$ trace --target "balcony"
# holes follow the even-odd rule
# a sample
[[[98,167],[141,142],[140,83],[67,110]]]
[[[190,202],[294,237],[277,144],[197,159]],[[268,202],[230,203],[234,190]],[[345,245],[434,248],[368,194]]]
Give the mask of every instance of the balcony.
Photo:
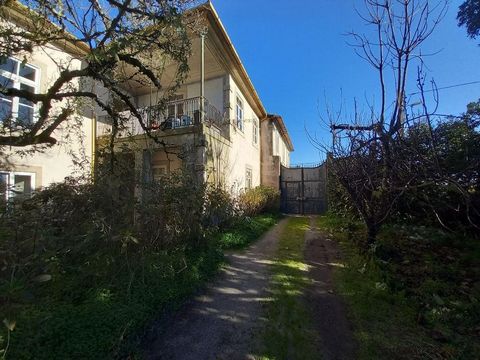
[[[201,97],[196,97],[185,99],[168,102],[166,107],[154,106],[137,109],[141,115],[144,123],[150,131],[165,131],[192,127],[201,124]],[[124,137],[140,135],[145,133],[138,120],[129,110],[118,113],[123,119],[121,128],[119,130],[119,136]],[[208,102],[208,100],[204,99],[204,105],[205,113],[203,123],[210,125],[216,125],[220,130],[225,123],[224,117],[221,112]],[[97,132],[99,136],[107,135],[111,133],[112,129],[111,118],[107,115],[97,117]]]

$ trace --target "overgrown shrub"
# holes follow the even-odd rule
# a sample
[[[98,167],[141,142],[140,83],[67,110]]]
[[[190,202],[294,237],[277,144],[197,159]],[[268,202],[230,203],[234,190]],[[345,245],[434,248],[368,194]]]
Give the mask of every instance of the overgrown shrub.
[[[203,216],[205,225],[209,227],[220,228],[224,228],[230,225],[235,218],[239,216],[237,209],[235,199],[226,191],[220,187],[208,186],[206,190]]]
[[[406,193],[400,200],[397,207],[399,215],[413,222],[431,225],[438,225],[451,230],[465,230],[471,233],[477,233],[480,226],[480,135],[477,121],[466,117],[462,119],[451,119],[438,123],[431,131],[426,125],[421,124],[411,129],[406,139],[407,146],[423,154],[420,159],[413,159],[418,163],[421,170]]]
[[[275,213],[279,211],[280,205],[280,192],[272,187],[264,186],[259,186],[248,190],[244,193],[240,195],[238,202],[239,202],[239,208],[245,216],[254,216],[263,213]]]
[[[373,160],[369,160],[366,152],[361,155],[331,159],[331,167],[338,166],[351,188],[348,193],[333,170],[329,172],[328,184],[329,208],[335,214],[351,217],[359,216],[376,218],[372,214],[378,212],[376,221],[380,223],[402,220],[424,225],[437,226],[454,231],[461,231],[476,235],[480,225],[480,137],[478,122],[467,117],[459,119],[450,119],[439,122],[430,128],[427,124],[421,122],[408,127],[396,143],[394,160],[399,169],[390,169],[397,172],[395,179],[403,178],[404,185],[400,187],[388,183],[377,186],[376,191],[370,183],[380,172],[381,164],[378,159],[378,154],[374,153]],[[379,199],[392,197],[392,190],[397,195],[389,201],[381,203]],[[362,190],[365,194],[359,197]],[[397,165],[403,162],[402,166]]]
[[[136,227],[140,239],[145,242],[146,246],[156,250],[169,249],[190,244],[198,245],[203,236],[203,224],[204,202],[206,195],[205,185],[197,184],[191,176],[182,172],[163,177],[160,181],[146,185],[142,201],[136,204]]]
[[[89,179],[70,179],[37,192],[31,198],[16,204],[10,204],[0,218],[0,306],[2,317],[8,320],[0,330],[0,338],[7,339],[7,327],[16,322],[16,327],[12,332],[7,358],[72,358],[95,357],[103,358],[122,341],[124,331],[131,332],[163,304],[186,296],[220,263],[220,254],[215,244],[208,236],[236,215],[233,202],[225,192],[198,183],[189,173],[181,172],[163,177],[160,181],[143,185],[135,183],[135,176],[121,171],[112,175],[98,173],[94,183]],[[0,350],[6,346],[0,339]],[[102,329],[101,335],[93,329]],[[41,347],[41,354],[34,353]]]
[[[327,191],[328,211],[333,214],[349,218],[353,218],[357,216],[357,213],[346,190],[342,186],[333,172],[327,171]]]

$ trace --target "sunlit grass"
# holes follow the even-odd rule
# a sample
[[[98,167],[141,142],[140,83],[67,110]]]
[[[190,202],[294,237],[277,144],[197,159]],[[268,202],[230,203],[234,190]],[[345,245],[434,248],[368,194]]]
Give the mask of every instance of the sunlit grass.
[[[279,240],[279,245],[275,261],[272,267],[272,300],[267,307],[267,322],[263,335],[264,348],[262,354],[258,359],[320,359],[318,352],[318,341],[316,333],[313,329],[309,313],[302,298],[304,290],[310,283],[308,276],[308,266],[304,261],[303,253],[305,232],[309,227],[309,218],[290,218]]]
[[[250,218],[243,219],[233,226],[233,228],[220,234],[218,240],[219,246],[223,249],[244,249],[276,223],[280,216],[276,214],[263,214]]]
[[[342,251],[343,262],[341,266],[334,267],[334,280],[336,292],[344,298],[347,305],[349,318],[353,325],[356,339],[359,347],[357,355],[358,359],[390,359],[419,358],[440,359],[431,340],[427,338],[422,330],[416,322],[416,312],[407,300],[403,293],[395,293],[386,287],[384,274],[375,262],[360,254],[355,245],[346,232],[347,225],[338,218],[330,215],[319,218],[317,225],[323,231],[338,242]],[[361,231],[353,236],[362,236]]]

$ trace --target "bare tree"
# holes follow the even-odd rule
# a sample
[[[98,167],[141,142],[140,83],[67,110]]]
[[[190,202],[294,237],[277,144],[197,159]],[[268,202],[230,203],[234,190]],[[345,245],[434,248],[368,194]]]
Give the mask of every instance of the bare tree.
[[[330,113],[327,120],[333,135],[333,143],[328,148],[331,153],[330,172],[345,189],[368,229],[368,245],[373,245],[380,226],[386,221],[394,208],[396,202],[416,179],[418,170],[415,154],[410,153],[412,149],[405,146],[405,135],[408,131],[408,124],[429,119],[429,114],[436,111],[427,107],[425,98],[421,113],[414,114],[408,111],[407,89],[415,85],[415,81],[423,86],[423,72],[415,72],[423,63],[421,46],[433,32],[445,14],[448,1],[441,0],[432,5],[432,1],[424,0],[364,0],[364,10],[357,13],[373,31],[367,34],[352,32],[349,35],[356,53],[373,67],[378,75],[380,104],[367,104],[367,111],[359,111],[355,102],[354,118],[347,124],[341,119],[343,115]],[[436,94],[435,85],[432,92]],[[424,93],[422,87],[419,92]]]
[[[37,93],[5,84],[0,84],[0,95],[7,98],[15,97],[36,105],[38,112],[35,121],[23,121],[19,116],[2,119],[0,126],[0,146],[23,147],[29,145],[54,145],[57,141],[55,130],[72,117],[79,108],[86,103],[94,103],[113,119],[112,142],[124,120],[120,110],[129,110],[138,121],[145,133],[159,142],[138,110],[127,91],[132,83],[145,85],[161,92],[158,103],[163,106],[188,73],[188,58],[190,54],[189,27],[194,25],[194,16],[182,16],[197,1],[189,0],[26,0],[21,4],[13,0],[2,0],[0,11],[0,60],[4,64],[11,57],[25,59],[34,51],[48,50],[53,45],[62,44],[79,49],[72,52],[73,58],[82,62],[82,67],[72,68],[71,62],[52,58],[58,68],[59,76],[48,87]],[[161,82],[166,63],[178,64],[173,79],[165,89]],[[91,84],[101,84],[114,98],[104,99],[92,88]],[[13,16],[13,10],[22,13],[27,20],[20,23]]]

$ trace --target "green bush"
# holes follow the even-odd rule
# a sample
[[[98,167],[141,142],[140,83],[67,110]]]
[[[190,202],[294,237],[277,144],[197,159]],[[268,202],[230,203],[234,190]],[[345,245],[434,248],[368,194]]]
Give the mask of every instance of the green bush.
[[[327,184],[327,191],[328,209],[330,213],[341,216],[349,218],[354,218],[358,217],[358,213],[355,208],[347,191],[343,188],[338,179],[332,171],[328,171]]]
[[[88,179],[71,179],[38,192],[31,198],[16,204],[9,204],[0,219],[0,312],[7,321],[0,326],[0,352],[8,346],[6,359],[107,358],[125,347],[125,339],[144,325],[146,321],[167,306],[180,303],[217,269],[222,260],[218,244],[210,236],[234,216],[234,204],[224,192],[198,183],[187,173],[182,172],[163,177],[161,181],[139,186],[142,196],[138,199],[134,197],[135,176],[119,176],[120,172],[113,175],[100,174],[93,183]]]
[[[0,355],[10,359],[111,358],[128,356],[136,334],[153,318],[166,309],[173,309],[213,275],[223,260],[221,249],[245,247],[275,223],[276,217],[264,215],[250,218],[242,215],[236,202],[222,189],[197,182],[194,176],[184,171],[165,176],[161,180],[143,184],[137,179],[127,158],[126,166],[117,166],[110,172],[98,172],[94,182],[90,179],[70,179],[37,192],[31,198],[5,206],[0,216],[0,321],[6,320],[0,326]],[[241,211],[249,216],[261,211],[278,210],[278,192],[268,188],[258,188],[244,195],[252,204]]]
[[[263,186],[259,186],[252,189],[247,190],[246,192],[240,195],[238,205],[242,213],[246,216],[254,216],[263,213],[275,213],[279,212],[280,206],[280,192],[272,187]]]

